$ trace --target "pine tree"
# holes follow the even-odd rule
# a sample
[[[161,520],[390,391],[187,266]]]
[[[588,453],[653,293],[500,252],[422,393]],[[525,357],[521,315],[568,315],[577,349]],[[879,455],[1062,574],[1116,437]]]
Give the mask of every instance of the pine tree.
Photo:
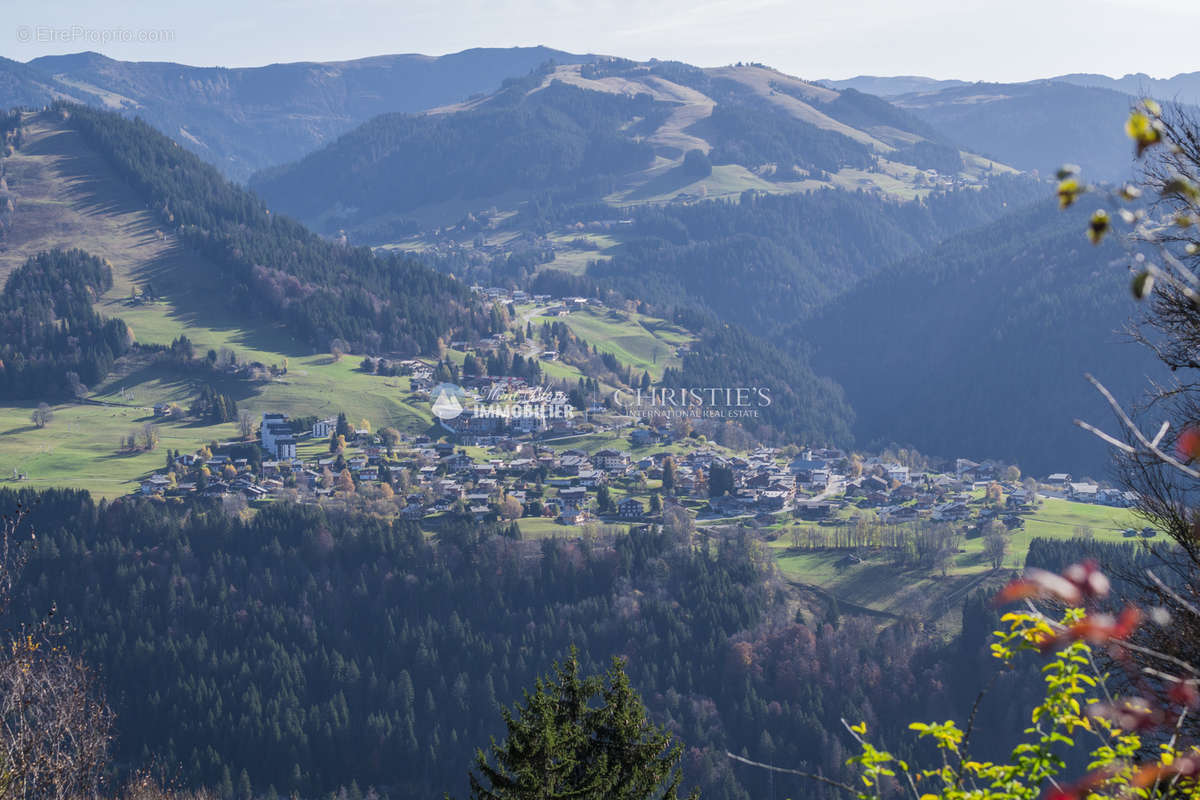
[[[476,771],[469,776],[473,800],[550,800],[567,797],[582,800],[644,800],[649,797],[676,800],[682,775],[677,767],[682,755],[682,746],[674,742],[670,734],[647,721],[644,707],[625,675],[622,662],[615,658],[606,675],[582,678],[575,648],[563,665],[555,664],[553,677],[536,681],[533,693],[526,692],[524,703],[503,713],[508,736],[502,743],[491,745],[491,761],[481,749],[476,755]],[[592,699],[600,699],[599,707],[591,706]]]

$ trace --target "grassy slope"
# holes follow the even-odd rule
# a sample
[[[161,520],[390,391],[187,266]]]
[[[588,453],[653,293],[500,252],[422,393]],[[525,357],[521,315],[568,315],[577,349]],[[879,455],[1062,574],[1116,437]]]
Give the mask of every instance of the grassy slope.
[[[532,321],[535,331],[544,322],[565,322],[572,331],[602,352],[611,352],[621,363],[632,365],[638,372],[649,371],[653,379],[659,379],[666,367],[680,367],[681,359],[674,354],[677,348],[694,340],[686,331],[667,322],[631,312],[586,309],[570,313],[567,317],[534,317]]]
[[[143,204],[77,136],[39,115],[27,126],[28,144],[5,162],[10,186],[17,198],[16,220],[8,248],[0,254],[0,275],[5,275],[35,252],[57,246],[82,248],[107,259],[114,270],[114,288],[98,302],[102,314],[124,318],[140,343],[165,343],[186,332],[199,352],[229,346],[240,360],[282,365],[286,358],[290,371],[281,380],[254,384],[234,381],[223,387],[250,413],[283,409],[296,416],[346,411],[356,420],[366,418],[377,428],[387,425],[421,431],[432,422],[425,403],[410,396],[408,379],[368,376],[356,371],[357,359],[336,361],[301,346],[281,328],[238,316],[225,305],[216,267],[182,248],[168,235],[163,235]],[[134,487],[131,482],[162,461],[162,452],[123,457],[116,454],[118,438],[144,423],[149,407],[158,402],[188,403],[196,391],[191,378],[137,359],[125,364],[93,392],[94,399],[127,407],[60,406],[50,427],[38,431],[29,424],[30,407],[0,405],[0,477],[21,470],[36,485],[77,485],[103,496],[122,495]],[[189,451],[212,439],[227,439],[234,434],[234,425],[212,426],[166,423],[161,426],[161,447]],[[162,299],[155,303],[130,302],[131,288],[143,289],[149,281]]]
[[[948,604],[951,611],[937,623],[944,629],[952,629],[958,623],[954,602],[978,586],[991,585],[1007,578],[1011,571],[1023,567],[1030,543],[1034,537],[1067,539],[1075,537],[1077,527],[1088,527],[1097,539],[1109,541],[1131,541],[1120,534],[1123,529],[1143,526],[1131,510],[1078,503],[1047,497],[1036,512],[1026,517],[1026,529],[1012,534],[1003,570],[994,574],[982,551],[982,538],[966,539],[947,577],[921,570],[905,570],[891,566],[882,558],[867,558],[863,564],[838,566],[848,551],[831,549],[813,551],[792,549],[791,529],[811,527],[811,523],[788,522],[776,527],[779,537],[770,544],[782,573],[788,580],[817,587],[840,601],[895,615],[927,615],[931,608]]]

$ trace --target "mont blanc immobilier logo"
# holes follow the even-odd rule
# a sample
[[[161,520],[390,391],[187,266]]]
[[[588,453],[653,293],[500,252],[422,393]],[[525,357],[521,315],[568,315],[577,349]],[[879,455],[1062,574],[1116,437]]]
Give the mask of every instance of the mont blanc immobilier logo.
[[[432,404],[432,413],[440,419],[449,421],[458,417],[464,412],[464,403],[467,399],[467,393],[459,386],[452,383],[440,383],[431,390]]]
[[[440,383],[431,390],[432,413],[443,422],[454,420],[466,414],[473,419],[486,419],[493,418],[511,421],[522,419],[535,419],[548,423],[555,419],[569,419],[573,417],[574,411],[565,393],[538,387],[515,386],[505,379],[499,379],[481,393],[470,393],[462,387],[452,383]]]

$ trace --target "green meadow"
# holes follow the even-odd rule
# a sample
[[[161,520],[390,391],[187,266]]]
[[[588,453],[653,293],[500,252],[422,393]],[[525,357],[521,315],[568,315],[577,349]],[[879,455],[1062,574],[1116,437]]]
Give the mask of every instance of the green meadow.
[[[659,379],[666,368],[680,366],[681,360],[676,353],[678,349],[691,343],[695,339],[688,332],[666,321],[627,311],[589,308],[572,312],[564,317],[535,316],[532,320],[535,328],[546,322],[564,322],[575,335],[585,340],[602,352],[610,353],[622,363],[630,365],[639,372],[648,371],[654,379]]]

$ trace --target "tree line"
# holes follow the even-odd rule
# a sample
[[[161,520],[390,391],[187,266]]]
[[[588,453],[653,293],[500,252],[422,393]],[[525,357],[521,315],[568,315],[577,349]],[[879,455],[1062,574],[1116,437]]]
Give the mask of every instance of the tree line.
[[[38,544],[7,622],[16,624],[54,605],[69,623],[69,645],[98,671],[116,716],[115,756],[123,763],[169,765],[187,786],[211,786],[223,797],[368,789],[396,798],[464,791],[476,749],[503,732],[499,707],[510,705],[574,643],[583,670],[596,672],[621,655],[632,687],[645,698],[650,718],[685,741],[682,788],[700,786],[707,797],[743,799],[765,791],[765,776],[731,765],[723,751],[845,775],[846,742],[838,719],[849,715],[898,732],[918,708],[943,716],[977,694],[995,614],[985,600],[966,607],[962,637],[946,645],[905,622],[881,631],[829,611],[797,615],[773,577],[770,561],[747,530],[700,542],[681,529],[641,528],[575,540],[518,541],[498,527],[449,518],[430,540],[415,523],[278,502],[244,521],[200,501],[184,506],[132,498],[95,504],[83,491],[0,492],[0,506],[28,503]],[[995,727],[1001,733],[1022,722],[998,706]],[[827,797],[798,782],[777,787],[796,796]],[[1021,676],[1000,676],[1006,691],[1021,692]]]
[[[215,263],[228,281],[231,304],[247,315],[283,320],[300,339],[320,348],[339,338],[370,352],[392,351],[411,355],[436,351],[438,338],[448,338],[451,331],[479,331],[486,327],[466,287],[425,267],[414,259],[393,255],[376,255],[368,249],[326,241],[289,218],[271,212],[257,197],[222,177],[218,171],[141,120],[61,102],[52,109],[85,138],[143,198],[164,227],[179,236],[186,245]]]
[[[120,319],[105,319],[92,308],[96,299],[113,286],[111,269],[106,262],[79,249],[46,251],[32,257],[10,274],[0,295],[0,398],[20,400],[74,398],[85,394],[88,386],[100,382],[109,372],[115,360],[127,352],[132,345],[132,334]]]

